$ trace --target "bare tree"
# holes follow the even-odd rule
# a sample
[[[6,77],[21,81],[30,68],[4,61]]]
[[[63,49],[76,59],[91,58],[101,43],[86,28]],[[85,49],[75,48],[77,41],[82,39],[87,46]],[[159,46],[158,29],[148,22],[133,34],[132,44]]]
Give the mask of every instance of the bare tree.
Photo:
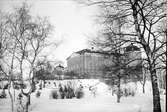
[[[14,79],[13,78],[14,65],[14,61],[16,45],[16,41],[12,38],[11,39],[11,35],[8,31],[9,27],[9,23],[8,19],[9,15],[2,13],[0,13],[1,20],[0,23],[0,35],[1,33],[0,38],[1,36],[0,41],[0,49],[1,63],[0,68],[2,69],[0,69],[4,76],[5,75],[7,77],[8,81],[8,91],[11,101],[11,111],[13,112],[14,110],[14,100],[13,96],[11,92],[11,87],[13,83],[12,83]],[[15,90],[14,91],[15,93]]]
[[[125,73],[126,69],[126,64],[124,63],[125,59],[124,61],[124,55],[119,53],[114,53],[113,58],[116,58],[114,59],[113,60],[114,64],[110,66],[105,66],[105,68],[103,68],[103,70],[105,74],[105,75],[104,77],[108,79],[108,78],[110,79],[114,79],[114,84],[118,85],[117,86],[117,103],[120,103],[120,99],[122,95],[121,94],[121,81],[127,77],[129,75]]]
[[[89,0],[85,3],[88,5],[99,5],[102,10],[101,20],[105,20],[103,22],[105,32],[109,33],[109,32],[114,35],[120,36],[124,36],[124,38],[122,38],[122,42],[125,43],[134,43],[141,47],[146,57],[146,61],[147,61],[151,79],[153,92],[153,112],[161,112],[160,99],[159,89],[158,87],[157,72],[156,74],[157,69],[162,68],[161,63],[160,61],[162,57],[166,57],[166,37],[161,35],[160,34],[157,27],[160,23],[161,22],[167,18],[166,6],[167,2],[166,0]],[[122,18],[126,20],[120,24],[124,27],[121,28],[121,32],[116,32],[115,29],[115,23]],[[166,58],[163,58],[163,62],[166,61]],[[166,68],[166,64],[165,66],[162,67],[165,68]],[[113,38],[112,35],[111,38]]]
[[[33,75],[33,73],[36,66],[37,59],[39,58],[40,54],[45,47],[49,45],[50,45],[48,40],[50,36],[53,27],[52,26],[47,19],[48,18],[35,17],[31,16],[29,11],[31,10],[25,2],[21,7],[15,9],[14,12],[9,14],[6,19],[8,27],[4,29],[7,34],[5,38],[10,38],[10,45],[8,49],[8,54],[9,58],[6,60],[11,61],[8,76],[11,76],[12,76],[13,72],[13,68],[15,68],[19,72],[21,79],[22,86],[26,78],[30,85],[30,87],[28,91],[24,91],[23,85],[21,88],[21,91],[23,95],[27,98],[25,107],[25,111],[28,112],[28,108],[30,104],[30,101],[31,93],[35,91],[34,73]],[[11,84],[12,79],[9,77],[9,84]]]
[[[108,53],[112,58],[112,65],[106,66],[105,65],[103,69],[102,67],[102,71],[104,72],[103,76],[105,76],[102,78],[108,78],[111,80],[109,81],[114,81],[113,84],[116,85],[117,85],[117,103],[120,103],[121,93],[121,83],[123,80],[125,81],[130,79],[133,80],[136,78],[132,76],[137,76],[139,81],[140,80],[141,80],[141,59],[140,55],[138,56],[134,57],[130,57],[128,52],[126,52],[126,49],[125,49],[127,45],[125,45],[126,43],[121,40],[125,37],[122,35],[114,35],[114,34],[110,32],[109,33],[110,29],[106,29],[99,33],[102,33],[102,36],[98,37],[91,41],[91,44],[96,47],[98,47],[98,49]],[[120,24],[114,27],[117,27],[113,30],[116,31],[114,32],[121,33],[122,22],[126,22],[125,21],[124,19],[120,19],[117,24]],[[137,62],[137,64],[130,64],[135,61]],[[140,54],[140,50],[139,53]],[[133,48],[133,45],[132,46]]]
[[[38,80],[42,80],[43,82],[43,86],[45,89],[45,81],[48,80],[53,79],[51,80],[55,79],[55,77],[53,73],[52,74],[53,68],[53,67],[50,63],[45,57],[44,59],[40,60],[37,61],[37,66],[34,72],[35,76],[34,74],[34,78],[36,78]],[[41,83],[41,88],[42,86],[42,81]]]

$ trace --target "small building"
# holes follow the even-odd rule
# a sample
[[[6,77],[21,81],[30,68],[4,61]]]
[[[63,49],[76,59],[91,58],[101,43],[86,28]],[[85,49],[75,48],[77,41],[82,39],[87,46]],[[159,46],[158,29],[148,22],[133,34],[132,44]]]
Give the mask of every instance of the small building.
[[[65,72],[65,68],[60,64],[54,68],[53,73],[55,77],[59,79],[63,79],[64,77]]]

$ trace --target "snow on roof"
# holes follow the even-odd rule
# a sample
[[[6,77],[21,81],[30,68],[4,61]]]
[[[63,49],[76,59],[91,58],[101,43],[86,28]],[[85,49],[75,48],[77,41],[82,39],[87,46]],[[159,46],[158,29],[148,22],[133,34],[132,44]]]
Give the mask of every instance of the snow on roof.
[[[79,51],[78,51],[71,54],[66,60],[67,60],[73,57],[86,53],[94,53],[106,55],[108,55],[112,54],[104,51],[92,50],[94,49],[90,50],[92,49],[84,49]]]

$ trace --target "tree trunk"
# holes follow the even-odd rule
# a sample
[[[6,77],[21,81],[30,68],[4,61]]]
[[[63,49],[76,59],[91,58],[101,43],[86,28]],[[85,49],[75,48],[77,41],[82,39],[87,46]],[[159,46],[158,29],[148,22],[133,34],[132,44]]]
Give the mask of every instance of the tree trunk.
[[[30,100],[30,95],[28,95],[30,94],[26,95],[27,101],[26,99],[25,111],[26,112],[30,111],[29,110]]]
[[[13,95],[14,99],[13,97],[15,103],[15,98],[16,94],[15,96],[15,90],[14,83],[12,83],[13,89],[13,93],[14,97]]]
[[[14,102],[16,98],[16,96],[15,87],[14,89]]]
[[[28,102],[27,100],[25,107],[25,112],[28,112],[28,106],[29,108]]]
[[[161,112],[160,98],[160,95],[158,85],[156,73],[156,70],[153,70],[151,73],[151,80],[152,84],[153,96],[153,112]]]
[[[121,94],[120,83],[120,78],[118,78],[118,82],[117,87],[118,91],[117,92],[117,103],[120,103]]]
[[[11,103],[11,111],[14,112],[14,102],[13,97],[10,91],[10,89],[11,85],[9,83],[8,88],[8,92],[10,97]]]
[[[135,26],[135,29],[137,33],[139,39],[142,44],[146,54],[147,54],[148,58],[148,59],[150,62],[151,65],[152,63],[152,61],[151,50],[149,46],[148,45],[148,44],[144,38],[144,36],[141,32],[140,26],[139,26],[138,22],[138,18],[137,14],[138,14],[137,6],[137,2],[136,0],[132,7],[133,13],[134,22]],[[156,73],[156,70],[152,70],[156,67],[152,67],[152,65],[151,66],[151,67],[149,71],[150,71],[151,77],[152,86],[153,94],[153,112],[161,112],[160,97],[158,85]],[[155,62],[153,63],[154,65],[155,63]],[[145,25],[144,27],[146,27]]]
[[[143,82],[141,82],[142,86],[142,91],[144,95],[145,93],[145,87],[146,79],[143,79]]]
[[[143,92],[145,95],[145,84],[144,82],[142,86],[143,86],[142,89],[143,87]]]
[[[32,104],[31,103],[31,95],[28,95],[28,105]]]
[[[45,80],[43,80],[43,88],[45,88]]]
[[[115,92],[114,87],[110,88],[112,89],[112,96],[114,96],[114,90]]]

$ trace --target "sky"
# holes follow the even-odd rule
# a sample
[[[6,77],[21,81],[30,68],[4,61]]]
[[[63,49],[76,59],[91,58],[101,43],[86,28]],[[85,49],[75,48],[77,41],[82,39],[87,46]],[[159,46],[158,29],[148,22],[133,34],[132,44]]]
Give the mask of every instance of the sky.
[[[31,14],[35,16],[46,16],[54,27],[54,30],[51,39],[51,41],[56,42],[61,42],[59,46],[57,47],[51,47],[46,50],[45,51],[47,55],[47,58],[52,61],[56,60],[60,60],[64,62],[64,63],[66,67],[66,58],[72,54],[72,53],[82,49],[88,48],[88,42],[86,41],[90,40],[90,37],[96,34],[97,30],[95,23],[95,16],[97,12],[97,7],[93,6],[85,6],[77,3],[76,1],[72,0],[26,0],[27,3],[31,5]],[[4,12],[9,12],[15,7],[19,6],[24,0],[0,0],[0,10]]]

